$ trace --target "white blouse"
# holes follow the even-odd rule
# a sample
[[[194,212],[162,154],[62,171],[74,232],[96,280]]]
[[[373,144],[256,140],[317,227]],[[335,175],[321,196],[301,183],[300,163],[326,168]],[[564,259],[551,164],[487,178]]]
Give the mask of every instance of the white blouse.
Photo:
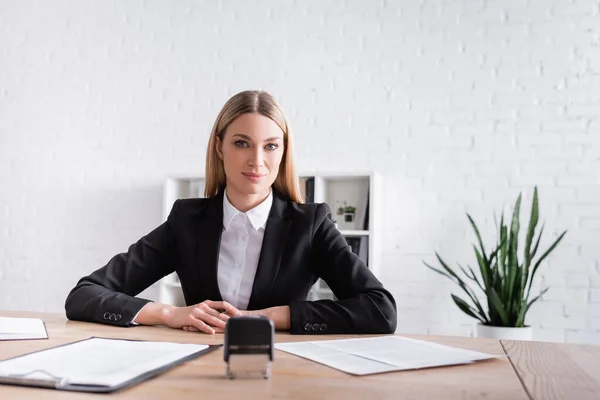
[[[226,190],[223,199],[223,227],[219,257],[217,278],[222,299],[240,310],[245,310],[249,302],[256,273],[266,225],[273,199],[272,190],[262,203],[244,213],[236,209],[229,201]]]

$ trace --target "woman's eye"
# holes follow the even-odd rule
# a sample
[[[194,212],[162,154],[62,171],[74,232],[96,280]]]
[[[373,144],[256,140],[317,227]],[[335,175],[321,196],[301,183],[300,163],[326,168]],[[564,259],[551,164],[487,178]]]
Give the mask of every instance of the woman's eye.
[[[248,147],[248,143],[244,141],[239,140],[241,141],[236,141],[235,143],[236,147],[241,147],[239,148]]]
[[[272,151],[277,149],[279,147],[275,144],[268,144],[266,147],[267,150],[271,150]]]

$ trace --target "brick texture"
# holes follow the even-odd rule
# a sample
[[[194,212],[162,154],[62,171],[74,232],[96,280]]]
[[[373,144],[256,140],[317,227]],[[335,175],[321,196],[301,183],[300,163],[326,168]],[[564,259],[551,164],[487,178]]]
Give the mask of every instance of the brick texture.
[[[523,192],[522,220],[528,215],[533,185],[539,186],[542,218],[546,221],[544,248],[565,228],[569,234],[540,270],[540,285],[551,287],[544,300],[532,308],[528,318],[537,339],[600,344],[600,246],[600,5],[596,0],[424,1],[230,1],[20,1],[0,0],[0,309],[61,311],[68,291],[80,277],[105,264],[108,259],[160,223],[162,183],[167,176],[203,174],[206,141],[214,119],[229,95],[250,88],[270,90],[280,101],[294,126],[299,170],[378,170],[384,177],[384,249],[381,279],[395,294],[399,309],[399,332],[472,335],[476,324],[457,310],[448,296],[458,290],[425,268],[422,261],[435,262],[433,251],[438,251],[451,262],[474,263],[466,211],[476,218],[490,246],[494,228],[493,212],[509,211],[518,193]],[[144,295],[156,296],[155,287]]]

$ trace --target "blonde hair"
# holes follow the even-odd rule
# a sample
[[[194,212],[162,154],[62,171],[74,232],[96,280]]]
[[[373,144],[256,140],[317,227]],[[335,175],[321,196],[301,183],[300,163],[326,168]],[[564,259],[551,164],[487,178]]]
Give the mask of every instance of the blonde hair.
[[[214,197],[226,186],[226,177],[223,162],[218,155],[216,149],[217,139],[223,140],[227,127],[239,116],[246,113],[256,113],[267,117],[277,124],[283,132],[284,152],[277,176],[273,184],[274,189],[287,199],[297,203],[304,203],[301,194],[293,157],[293,140],[290,126],[281,108],[274,98],[269,93],[262,91],[244,91],[235,95],[228,100],[218,115],[212,129],[207,149],[205,183],[205,197]]]

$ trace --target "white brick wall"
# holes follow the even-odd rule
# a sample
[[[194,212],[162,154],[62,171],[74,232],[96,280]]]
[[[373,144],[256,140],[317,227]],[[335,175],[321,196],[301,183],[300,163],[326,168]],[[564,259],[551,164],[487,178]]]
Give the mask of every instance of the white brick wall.
[[[435,249],[450,261],[474,262],[470,244],[473,240],[464,212],[469,211],[479,223],[489,241],[493,227],[492,212],[511,205],[519,191],[524,191],[523,217],[528,213],[533,184],[539,185],[542,217],[546,222],[545,246],[564,228],[570,231],[540,273],[542,283],[552,288],[528,315],[537,339],[600,344],[600,13],[598,0],[418,1],[264,1],[256,2],[170,1],[0,1],[0,309],[61,310],[67,292],[81,276],[97,268],[160,222],[161,186],[166,175],[202,173],[207,136],[217,112],[229,95],[248,88],[268,89],[280,99],[295,128],[299,169],[377,169],[383,174],[385,185],[383,281],[395,293],[399,308],[399,332],[471,335],[475,322],[458,311],[448,296],[457,289],[424,267],[421,260],[432,262]]]

